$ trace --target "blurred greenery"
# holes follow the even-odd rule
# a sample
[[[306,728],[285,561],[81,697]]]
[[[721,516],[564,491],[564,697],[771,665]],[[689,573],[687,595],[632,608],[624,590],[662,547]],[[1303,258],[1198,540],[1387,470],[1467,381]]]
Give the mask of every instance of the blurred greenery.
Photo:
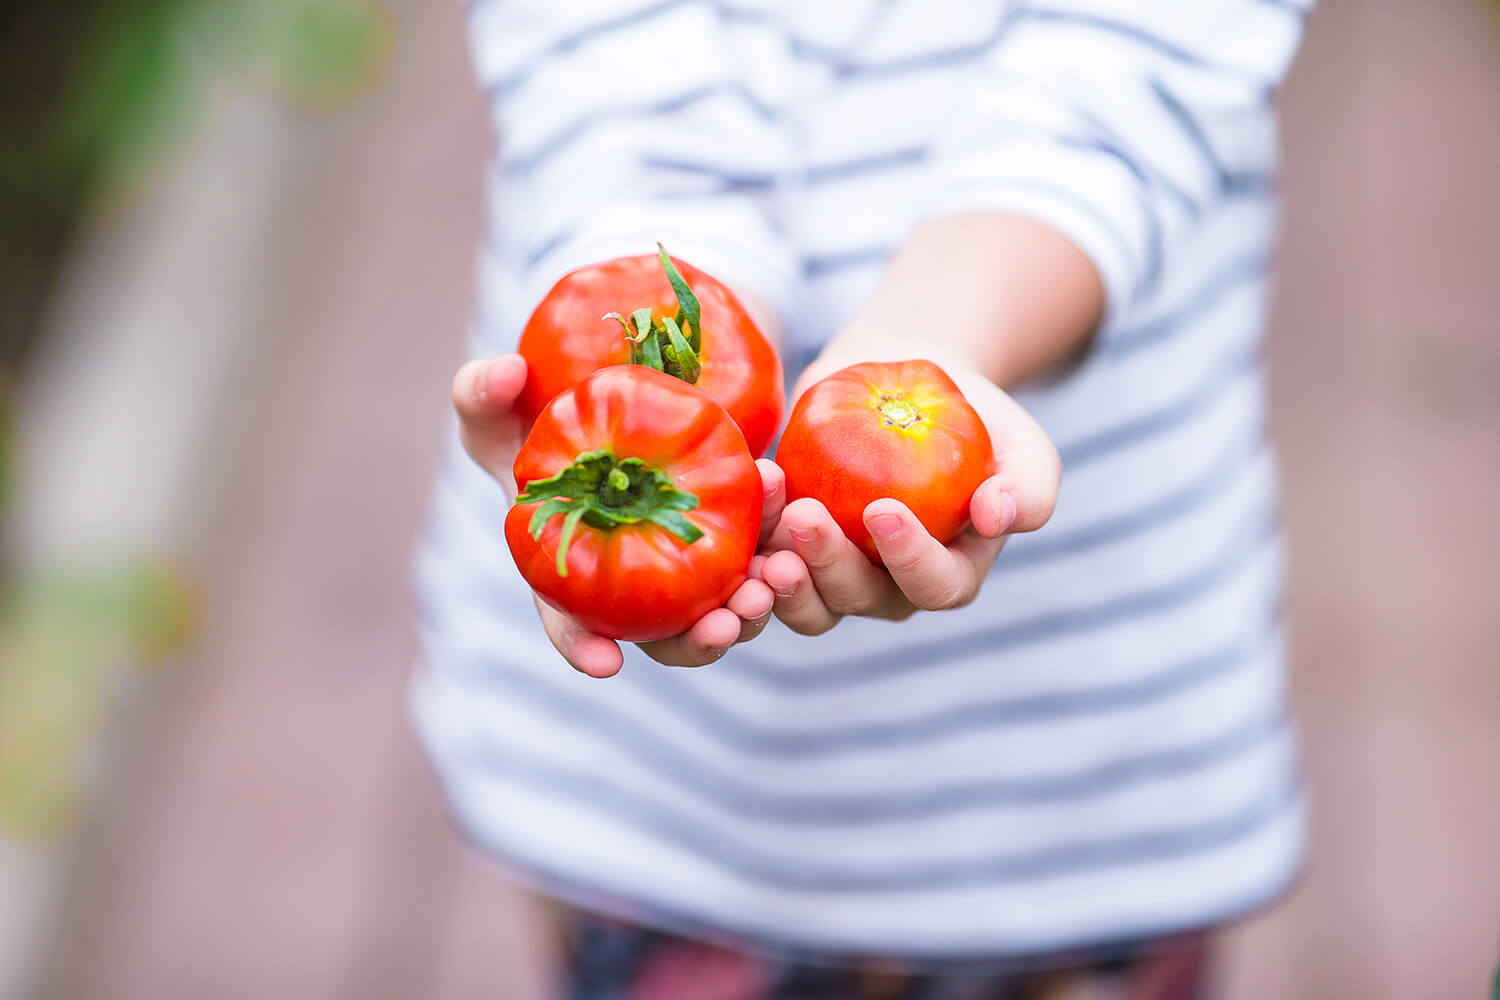
[[[390,21],[371,0],[284,0],[269,2],[241,2],[240,15],[248,20],[259,44],[253,47],[276,88],[296,104],[328,107],[350,99],[374,83],[389,54],[393,31]]]
[[[120,666],[159,663],[186,642],[193,617],[193,601],[181,575],[167,565],[142,560],[110,572],[58,571],[11,583],[0,598],[0,833],[24,841],[44,840],[65,828],[77,808],[82,755],[106,710]]]
[[[8,386],[0,380],[0,513],[4,512],[7,508],[14,478],[13,469],[15,460],[14,433],[10,416]],[[3,570],[3,561],[0,561],[0,570]],[[3,523],[0,523],[0,530],[3,530]]]
[[[10,5],[0,23],[0,59],[6,67],[6,87],[0,90],[0,516],[18,470],[7,390],[22,377],[67,254],[81,231],[99,215],[148,186],[225,91],[265,92],[311,112],[335,108],[377,84],[388,57],[394,28],[378,0],[50,0],[45,4]],[[0,518],[0,834],[34,841],[64,830],[77,807],[83,758],[126,670],[159,661],[185,640],[193,617],[191,595],[181,574],[146,555],[104,568],[7,566]]]
[[[45,4],[12,5],[0,23],[0,58],[6,67],[7,86],[0,98],[0,370],[18,369],[34,342],[42,314],[70,244],[101,203],[137,190],[198,115],[217,86],[237,80],[262,84],[298,106],[327,107],[358,94],[378,80],[392,42],[392,24],[377,0],[50,0]]]

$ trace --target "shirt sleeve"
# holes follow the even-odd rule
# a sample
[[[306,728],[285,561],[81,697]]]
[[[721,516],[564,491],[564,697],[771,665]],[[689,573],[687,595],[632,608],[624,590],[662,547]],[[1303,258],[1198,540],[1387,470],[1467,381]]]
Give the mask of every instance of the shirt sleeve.
[[[916,210],[920,218],[971,210],[1007,211],[1037,219],[1065,235],[1091,258],[1102,278],[1108,301],[1101,335],[1107,337],[1141,296],[1148,294],[1201,219],[1224,200],[1275,186],[1276,139],[1273,97],[1296,49],[1311,4],[1285,0],[1062,0],[1018,4],[991,50],[976,68],[969,97],[954,113],[934,151],[934,168]]]
[[[470,35],[477,72],[487,96],[499,147],[492,174],[490,235],[521,275],[521,293],[535,302],[561,274],[579,265],[620,255],[654,252],[656,242],[735,287],[749,290],[784,312],[796,280],[795,262],[764,209],[763,198],[782,154],[772,112],[749,84],[715,5],[611,0],[471,0]],[[709,157],[722,168],[714,176],[673,168],[674,161]]]

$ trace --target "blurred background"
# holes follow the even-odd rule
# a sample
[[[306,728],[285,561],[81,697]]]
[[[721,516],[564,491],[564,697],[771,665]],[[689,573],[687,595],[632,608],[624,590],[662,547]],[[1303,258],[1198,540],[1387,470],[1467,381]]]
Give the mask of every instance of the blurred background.
[[[445,430],[448,377],[462,358],[488,134],[455,0],[51,0],[0,19],[0,728],[0,998],[542,998],[548,939],[498,869],[460,846],[406,726],[403,685],[415,651],[406,570]],[[1296,892],[1229,934],[1217,989],[1224,998],[1470,998],[1487,994],[1500,951],[1500,297],[1500,8],[1490,0],[1322,0],[1284,96],[1286,226],[1271,342],[1274,426],[1286,479],[1294,688],[1314,797],[1314,848]]]

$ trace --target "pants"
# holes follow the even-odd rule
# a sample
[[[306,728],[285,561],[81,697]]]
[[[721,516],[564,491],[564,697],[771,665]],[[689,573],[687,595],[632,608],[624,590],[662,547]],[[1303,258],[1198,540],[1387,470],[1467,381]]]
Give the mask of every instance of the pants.
[[[564,913],[566,946],[562,996],[569,1000],[1198,1000],[1203,995],[1208,964],[1207,933],[1195,933],[1144,942],[1096,960],[1084,955],[1071,963],[1038,971],[1002,973],[906,971],[896,963],[873,962],[861,967],[824,966],[779,961],[594,915],[579,909]]]

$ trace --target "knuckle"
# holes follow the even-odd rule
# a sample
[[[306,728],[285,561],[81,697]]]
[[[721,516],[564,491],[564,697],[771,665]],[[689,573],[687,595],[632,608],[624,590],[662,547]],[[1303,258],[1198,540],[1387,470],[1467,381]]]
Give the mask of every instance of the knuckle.
[[[920,574],[924,563],[924,553],[914,548],[904,547],[889,553],[881,552],[882,559],[888,571],[897,576]]]
[[[817,618],[797,619],[784,621],[788,628],[797,634],[809,637],[819,636],[829,631],[838,621],[838,616],[821,616]]]
[[[919,609],[908,601],[901,601],[884,610],[880,617],[885,620],[896,622],[905,621],[914,615]]]
[[[740,636],[737,641],[742,643],[752,640],[761,634],[768,623],[769,616],[756,619],[746,623],[742,628]]]
[[[926,588],[919,599],[913,599],[913,603],[923,610],[933,611],[954,609],[968,603],[969,598],[961,584],[952,580],[941,580]]]
[[[839,554],[827,546],[814,546],[804,553],[799,553],[804,562],[810,570],[822,573],[830,573],[837,569],[840,561]]]
[[[871,614],[874,608],[871,602],[851,596],[837,596],[832,598],[825,598],[825,603],[829,611],[838,616],[852,615],[859,616]]]

